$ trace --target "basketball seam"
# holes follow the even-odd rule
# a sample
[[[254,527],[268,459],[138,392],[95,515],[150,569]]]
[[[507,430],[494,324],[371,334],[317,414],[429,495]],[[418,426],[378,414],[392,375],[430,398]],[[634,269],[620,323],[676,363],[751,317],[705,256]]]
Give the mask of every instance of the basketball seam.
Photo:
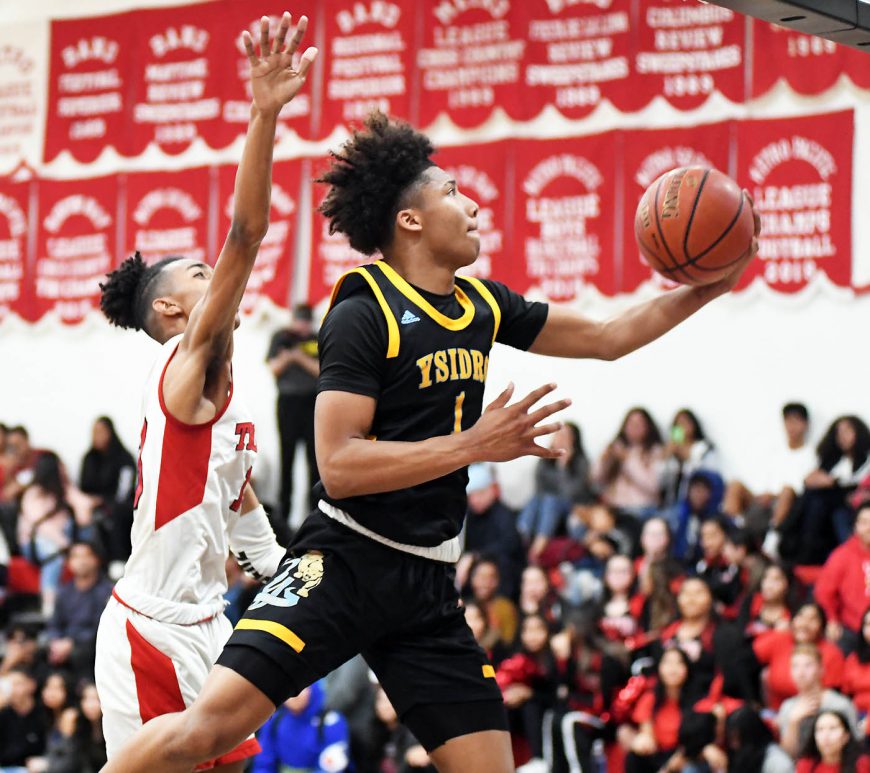
[[[686,260],[690,260],[691,258],[688,252],[688,241],[695,214],[707,179],[711,171],[707,169],[704,174],[701,181],[691,209],[689,220],[684,235],[683,250]]]
[[[680,271],[687,279],[694,279],[682,267],[673,255],[663,233],[659,215],[659,193],[667,175],[665,175],[660,180],[655,193],[653,210],[654,208],[657,229],[663,245],[673,264],[673,268],[665,268],[665,272]]]

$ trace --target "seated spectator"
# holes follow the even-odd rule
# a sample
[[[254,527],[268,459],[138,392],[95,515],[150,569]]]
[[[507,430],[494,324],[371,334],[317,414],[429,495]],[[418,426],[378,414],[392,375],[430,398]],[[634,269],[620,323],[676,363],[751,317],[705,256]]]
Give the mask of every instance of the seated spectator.
[[[626,555],[614,555],[607,562],[604,574],[604,588],[600,606],[597,612],[598,626],[605,640],[618,644],[624,648],[626,640],[636,636],[640,632],[639,620],[643,598],[634,594],[635,578],[633,564]]]
[[[45,771],[50,769],[48,755],[54,755],[62,747],[66,746],[66,739],[74,734],[77,711],[71,707],[70,686],[65,675],[61,672],[53,671],[47,678],[40,692],[41,702],[44,709],[47,721],[46,728],[46,746],[44,752],[38,757],[28,760],[28,769],[32,771]]]
[[[640,626],[651,638],[655,638],[661,630],[673,622],[678,616],[676,593],[682,581],[683,572],[678,563],[668,559],[659,559],[646,564],[644,569],[638,576],[638,589],[643,602],[640,618]]]
[[[550,626],[557,627],[561,623],[562,613],[562,606],[558,596],[553,590],[546,572],[540,566],[530,565],[523,570],[520,588],[520,593],[518,606],[521,615],[540,614],[545,618]]]
[[[857,644],[854,651],[848,656],[845,662],[842,681],[842,692],[852,698],[856,708],[862,716],[870,713],[870,608],[862,615]]]
[[[0,691],[0,767],[25,768],[29,759],[41,755],[45,749],[46,722],[43,710],[36,700],[36,681],[25,668],[16,667],[8,674],[7,689]]]
[[[765,632],[774,630],[785,631],[789,629],[791,618],[791,596],[792,578],[780,564],[769,564],[763,571],[757,591],[746,596],[743,600],[737,622],[750,640]]]
[[[648,411],[643,408],[637,407],[629,410],[616,437],[607,447],[595,466],[592,477],[601,490],[601,500],[610,507],[645,518],[657,507],[659,498],[659,481],[662,459],[662,440],[660,432]]]
[[[491,465],[481,463],[469,466],[469,479],[466,489],[468,497],[468,510],[464,528],[465,540],[463,551],[456,568],[456,585],[461,589],[466,585],[470,568],[476,560],[486,556],[495,559],[499,566],[500,582],[499,593],[509,598],[516,598],[520,575],[526,561],[521,540],[517,530],[515,513],[501,501],[499,488]]]
[[[773,630],[756,636],[752,646],[755,656],[760,664],[767,667],[767,705],[774,710],[778,710],[784,700],[795,695],[797,688],[791,676],[791,655],[797,645],[808,644],[817,647],[822,660],[822,680],[825,687],[838,688],[841,684],[844,660],[841,652],[837,646],[824,638],[826,619],[824,611],[815,603],[806,603],[799,608],[793,618],[788,630]]]
[[[38,459],[42,452],[33,448],[30,444],[28,431],[21,425],[8,428],[5,439],[5,470],[3,487],[0,491],[0,502],[8,502],[18,499],[32,480],[35,466]]]
[[[657,773],[668,761],[677,749],[679,740],[679,730],[684,712],[689,712],[699,696],[692,685],[696,682],[692,677],[693,665],[683,650],[675,646],[664,648],[658,661],[656,686],[647,689],[637,701],[632,716],[633,726],[623,725],[618,729],[618,739],[627,753],[625,767],[626,773]]]
[[[688,492],[688,484],[692,474],[699,470],[718,472],[719,468],[718,457],[712,443],[708,440],[696,415],[690,409],[681,409],[675,416],[671,427],[670,438],[663,451],[664,460],[660,481],[661,503],[664,508],[669,508],[686,499]]]
[[[497,593],[500,581],[498,564],[490,558],[484,558],[475,563],[471,571],[470,583],[473,600],[483,611],[496,640],[507,646],[512,644],[516,636],[518,621],[517,609],[512,601]],[[495,640],[490,645],[495,645]]]
[[[838,643],[846,656],[853,651],[858,642],[861,619],[870,602],[870,584],[868,580],[868,568],[870,564],[870,501],[857,512],[853,536],[833,551],[825,563],[817,580],[814,591],[815,598],[826,613],[828,620],[826,635],[830,639]]]
[[[98,773],[106,763],[106,752],[105,741],[102,730],[102,713],[100,701],[96,686],[91,682],[84,682],[79,689],[80,699],[74,742],[76,767],[65,768],[69,770],[75,770],[81,773]]]
[[[510,649],[502,643],[497,633],[489,627],[489,623],[481,607],[473,601],[464,601],[463,605],[465,619],[475,639],[484,651],[493,666],[498,666],[510,653]]]
[[[730,524],[725,516],[714,515],[703,521],[700,531],[701,558],[695,566],[695,573],[707,582],[712,592],[716,609],[719,614],[732,619],[736,616],[738,604],[746,586],[746,577],[742,567],[738,562],[731,560],[727,548],[731,537]]]
[[[843,416],[834,421],[817,447],[818,467],[806,477],[804,495],[782,527],[783,535],[780,549],[784,557],[791,558],[800,565],[821,565],[836,546],[848,539],[853,527],[854,514],[848,503],[848,497],[862,479],[870,470],[870,428],[857,416]]]
[[[671,558],[672,540],[672,535],[668,521],[660,516],[652,516],[644,522],[639,539],[641,554],[635,561],[635,571],[638,578],[643,574],[647,565],[653,561]]]
[[[375,698],[375,714],[374,739],[378,752],[372,766],[364,770],[391,771],[398,773],[436,773],[436,769],[432,764],[426,751],[406,727],[400,723],[396,712],[384,690],[378,685]]]
[[[95,421],[92,431],[92,444],[82,460],[79,486],[83,492],[95,497],[95,505],[99,516],[98,531],[109,561],[126,562],[130,555],[130,536],[133,519],[133,497],[136,478],[136,461],[118,437],[111,419],[104,416]]]
[[[70,668],[80,678],[93,679],[93,665],[95,656],[96,638],[100,617],[112,592],[112,585],[101,572],[100,557],[92,543],[76,542],[70,547],[68,562],[71,579],[62,585],[58,594],[58,601],[47,630],[49,645],[49,660],[52,665]]]
[[[797,773],[870,773],[870,757],[863,753],[860,744],[855,738],[849,727],[846,717],[841,712],[824,710],[814,717],[806,742],[801,750],[796,769]]]
[[[794,763],[790,756],[775,742],[771,730],[751,706],[742,706],[727,716],[725,727],[725,736],[728,755],[728,773],[794,773]]]
[[[709,518],[719,513],[723,487],[723,481],[717,473],[701,470],[692,474],[689,479],[685,498],[679,500],[675,506],[663,513],[668,519],[674,535],[673,554],[676,558],[690,564],[694,563],[700,559],[699,541],[701,524]]]
[[[252,773],[280,773],[288,769],[318,773],[322,771],[347,771],[349,763],[349,735],[346,720],[338,712],[324,710],[324,687],[319,680],[303,690],[295,697],[289,698],[276,711],[257,734],[262,750],[253,760]]]
[[[528,547],[529,561],[536,561],[549,542],[564,524],[566,518],[576,504],[587,504],[595,498],[589,476],[589,463],[583,446],[579,426],[567,421],[563,427],[552,435],[551,448],[564,450],[564,454],[557,459],[541,459],[536,466],[534,495],[518,516],[517,526]]]
[[[796,496],[803,492],[805,478],[816,466],[815,450],[807,443],[809,416],[806,407],[799,403],[789,403],[782,408],[782,415],[786,439],[785,446],[778,445],[767,457],[765,463],[765,479],[758,491],[752,492],[742,481],[734,480],[727,484],[722,511],[733,518],[743,517],[752,534],[758,538],[767,531],[768,525],[775,528],[782,523],[795,501]]]
[[[678,748],[662,768],[662,773],[709,773],[715,771],[727,771],[727,755],[715,742],[717,721],[713,714],[694,710],[686,713],[681,720],[678,737]]]
[[[796,646],[791,654],[790,663],[791,676],[797,691],[795,695],[785,700],[780,707],[777,716],[777,722],[780,732],[780,742],[784,750],[795,759],[806,741],[808,726],[806,721],[819,712],[829,710],[842,712],[848,719],[849,725],[853,732],[857,732],[857,717],[854,707],[848,699],[837,691],[825,688],[822,682],[823,667],[821,654],[818,648],[810,644],[801,644]]]
[[[0,692],[3,692],[3,678],[16,669],[25,669],[40,682],[44,681],[51,669],[46,662],[44,656],[38,645],[38,633],[42,626],[14,618],[6,630],[5,651],[0,662]]]

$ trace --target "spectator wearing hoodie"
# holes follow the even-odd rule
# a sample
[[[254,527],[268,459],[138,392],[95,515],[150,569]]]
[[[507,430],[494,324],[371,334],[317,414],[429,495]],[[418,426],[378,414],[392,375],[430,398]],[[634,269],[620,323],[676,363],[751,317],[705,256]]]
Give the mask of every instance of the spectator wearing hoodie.
[[[858,511],[855,523],[853,536],[832,552],[822,569],[815,588],[815,597],[824,610],[828,618],[827,637],[832,640],[838,642],[845,655],[850,654],[857,646],[862,617],[870,602],[870,502],[866,502]]]
[[[697,562],[700,558],[699,542],[702,523],[719,512],[724,490],[724,481],[718,473],[707,470],[700,470],[693,473],[689,479],[685,495],[671,508],[663,513],[672,528],[673,536],[673,557],[690,564]]]
[[[343,716],[336,712],[324,710],[325,693],[322,682],[315,682],[296,696],[285,701],[261,729],[257,736],[263,750],[254,760],[252,773],[277,773],[289,769],[303,773],[341,773],[347,770],[349,763],[349,733],[347,724]]]

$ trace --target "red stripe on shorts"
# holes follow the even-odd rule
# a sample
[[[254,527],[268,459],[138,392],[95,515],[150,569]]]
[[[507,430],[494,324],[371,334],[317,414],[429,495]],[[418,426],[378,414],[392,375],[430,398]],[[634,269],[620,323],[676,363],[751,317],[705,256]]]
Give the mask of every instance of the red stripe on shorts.
[[[158,716],[169,713],[183,711],[185,707],[172,660],[144,638],[128,619],[126,623],[126,631],[131,650],[131,665],[135,678],[140,717],[144,723]]]

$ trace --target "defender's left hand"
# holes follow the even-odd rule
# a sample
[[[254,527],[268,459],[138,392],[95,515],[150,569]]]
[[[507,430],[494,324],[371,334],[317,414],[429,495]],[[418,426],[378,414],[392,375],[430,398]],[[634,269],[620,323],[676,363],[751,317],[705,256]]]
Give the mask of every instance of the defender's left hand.
[[[246,30],[241,34],[249,61],[253,101],[256,108],[265,113],[276,113],[296,95],[304,84],[308,72],[318,53],[315,47],[308,47],[300,58],[297,69],[293,68],[293,58],[303,38],[308,25],[308,19],[305,15],[300,18],[286,47],[285,40],[291,25],[291,14],[284,12],[273,44],[269,39],[269,19],[265,16],[261,18],[260,39],[260,56],[256,53],[251,35]]]

